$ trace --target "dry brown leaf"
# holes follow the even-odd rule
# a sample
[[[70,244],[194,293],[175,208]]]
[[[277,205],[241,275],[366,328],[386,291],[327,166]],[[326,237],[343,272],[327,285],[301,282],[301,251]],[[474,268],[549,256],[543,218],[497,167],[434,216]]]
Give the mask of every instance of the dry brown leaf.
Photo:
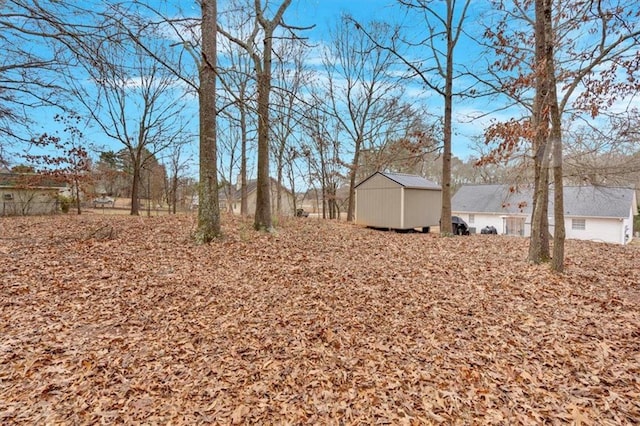
[[[41,218],[1,218],[0,227],[0,422],[38,424],[74,423],[221,424],[533,424],[567,422],[578,424],[639,424],[637,376],[640,366],[640,271],[637,267],[640,247],[566,241],[567,266],[565,275],[552,274],[547,267],[526,263],[527,240],[479,235],[462,238],[442,238],[427,234],[400,234],[370,230],[344,223],[283,219],[276,235],[254,232],[249,221],[225,215],[223,241],[200,247],[189,240],[196,221],[190,216],[139,218],[82,215]]]

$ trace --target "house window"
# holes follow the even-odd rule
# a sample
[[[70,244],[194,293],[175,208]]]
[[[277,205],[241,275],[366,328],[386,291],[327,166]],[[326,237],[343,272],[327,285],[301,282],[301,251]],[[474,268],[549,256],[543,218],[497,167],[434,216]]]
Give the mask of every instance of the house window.
[[[3,194],[3,200],[8,201],[13,200],[13,194],[9,193],[5,194]]]
[[[474,224],[475,219],[475,215],[473,214],[469,214],[469,224]]]
[[[584,219],[572,219],[572,230],[585,230],[586,228],[586,220]]]

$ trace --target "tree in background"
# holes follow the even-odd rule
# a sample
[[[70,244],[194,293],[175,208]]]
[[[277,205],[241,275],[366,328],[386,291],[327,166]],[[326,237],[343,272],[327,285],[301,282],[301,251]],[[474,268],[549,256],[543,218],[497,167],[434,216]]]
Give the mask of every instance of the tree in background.
[[[294,172],[296,161],[299,157],[299,134],[297,130],[303,117],[304,106],[302,105],[303,91],[309,84],[311,76],[304,63],[307,56],[307,47],[298,40],[286,39],[280,41],[275,45],[276,55],[280,60],[274,65],[274,86],[272,108],[272,117],[271,133],[273,142],[271,148],[276,171],[276,178],[277,184],[275,213],[282,214],[282,199],[285,175],[289,177],[288,185],[292,192],[294,201],[293,212],[297,211],[295,203],[296,198]]]
[[[108,195],[114,197],[121,197],[124,193],[129,194],[130,188],[130,183],[122,161],[115,151],[108,150],[99,152],[99,157],[94,167],[94,181],[96,185],[95,192],[99,195]]]
[[[336,121],[330,119],[330,115],[322,113],[325,102],[321,91],[315,86],[311,86],[311,95],[313,102],[308,105],[308,109],[304,113],[303,127],[306,138],[301,147],[301,155],[307,163],[307,170],[308,182],[318,206],[322,206],[322,218],[339,219],[340,208],[337,198],[337,189],[346,177],[342,172],[343,167],[340,160],[340,147],[339,138],[340,130]],[[316,183],[320,186],[319,190]]]
[[[394,55],[388,50],[379,48],[379,44],[391,44],[394,30],[388,25],[378,22],[370,23],[367,35],[358,30],[359,24],[354,27],[352,17],[344,16],[333,31],[331,42],[323,54],[323,65],[327,74],[326,103],[324,110],[337,124],[340,132],[338,136],[343,150],[351,153],[353,158],[343,163],[348,166],[349,200],[347,212],[347,221],[353,221],[355,213],[355,189],[361,151],[378,149],[389,140],[405,134],[409,125],[407,118],[411,116],[411,108],[402,102],[403,94],[403,85],[396,74],[398,70],[394,66]]]
[[[95,40],[95,50],[100,51],[100,58],[89,62],[83,62],[83,66],[95,85],[80,84],[75,78],[68,81],[75,97],[93,121],[107,136],[123,145],[128,157],[128,162],[132,177],[131,186],[131,215],[139,215],[139,208],[141,176],[147,160],[169,147],[173,139],[185,131],[185,93],[176,87],[173,75],[136,45],[126,38],[117,43],[103,44],[101,40]]]
[[[254,0],[253,9],[255,25],[250,35],[244,40],[233,35],[224,29],[218,28],[219,32],[228,39],[240,46],[249,54],[253,61],[257,84],[257,102],[258,134],[256,210],[254,220],[254,229],[272,231],[271,198],[269,168],[270,140],[270,98],[272,86],[273,43],[276,30],[280,27],[290,30],[294,28],[285,24],[283,17],[285,10],[291,5],[291,0],[285,0],[278,6],[271,19],[267,18],[266,13],[269,8],[260,0]]]
[[[229,183],[233,183],[240,188],[240,215],[248,215],[248,193],[249,159],[251,152],[254,148],[252,142],[257,125],[256,117],[256,85],[253,61],[244,48],[238,45],[227,38],[223,37],[218,40],[219,63],[224,61],[225,65],[219,64],[219,77],[223,87],[220,96],[224,104],[220,114],[222,123],[221,127],[227,124],[227,128],[220,132],[221,148],[225,150],[221,158],[226,156],[228,165],[226,176],[223,170],[222,174]],[[247,4],[242,5],[242,0],[237,0],[227,3],[229,12],[220,17],[225,20],[221,25],[234,33],[239,40],[247,40],[254,29],[251,25],[250,13],[246,12],[252,8]],[[232,196],[231,192],[232,187],[227,185],[228,197]],[[238,160],[239,164],[238,175],[235,174]]]
[[[446,0],[442,3],[429,0],[397,0],[400,5],[415,13],[424,31],[418,31],[412,36],[399,34],[388,44],[376,42],[378,47],[392,52],[397,59],[409,69],[412,75],[426,87],[441,96],[443,101],[442,177],[441,184],[442,188],[441,233],[447,235],[452,233],[451,222],[451,179],[452,133],[453,124],[452,115],[454,97],[459,97],[465,94],[469,95],[474,92],[473,86],[455,91],[453,87],[454,80],[458,79],[465,73],[456,71],[454,57],[456,49],[460,40],[470,4],[470,0],[459,1],[453,0]],[[430,57],[416,59],[408,52],[403,51],[401,47],[413,49],[417,46],[423,47]],[[368,34],[367,29],[356,23],[358,28]]]
[[[186,151],[188,140],[184,140],[174,141],[168,149],[167,164],[167,182],[165,186],[166,197],[168,205],[168,211],[174,214],[176,214],[180,194],[181,180],[181,176],[191,164],[193,158]]]
[[[555,203],[555,221],[564,223],[561,189],[563,179],[562,158],[564,151],[562,143],[563,134],[561,124],[583,119],[593,119],[608,110],[620,100],[629,99],[638,89],[638,71],[637,42],[640,34],[636,2],[620,1],[615,4],[598,2],[540,0],[533,3],[528,1],[494,2],[495,9],[501,12],[503,18],[485,32],[493,42],[498,59],[493,65],[503,73],[495,85],[530,112],[531,120],[522,120],[523,126],[504,127],[510,132],[502,138],[533,142],[532,154],[535,166],[535,197],[529,260],[536,263],[550,259],[548,244],[544,243],[548,235],[548,195],[549,169],[553,164],[554,194],[558,198]],[[552,269],[562,271],[564,245],[561,230],[557,229],[555,249]],[[498,147],[498,152],[506,147],[506,153],[498,154],[505,157],[519,144],[513,143]],[[531,88],[535,89],[533,103],[528,95]],[[536,46],[535,51],[530,50],[532,43]]]
[[[181,4],[171,3],[171,16],[160,8],[148,3],[135,1],[128,4],[130,8],[113,7],[109,17],[128,38],[132,42],[176,80],[182,82],[186,88],[198,96],[199,138],[199,149],[198,223],[194,237],[196,242],[203,244],[209,243],[221,235],[221,230],[218,187],[216,116],[218,111],[216,104],[217,56],[217,0],[201,0],[200,5],[200,19],[190,17],[180,9]],[[143,37],[147,28],[164,42],[158,45],[153,43],[154,38]],[[177,50],[179,54],[168,54],[167,47]],[[173,138],[168,138],[169,144]]]
[[[81,215],[81,195],[92,177],[90,173],[91,164],[83,134],[78,127],[82,117],[73,114],[68,116],[56,116],[55,120],[64,126],[62,132],[65,136],[59,136],[55,134],[43,134],[31,141],[38,153],[24,153],[23,158],[33,166],[36,173],[52,179],[70,184],[77,213]]]

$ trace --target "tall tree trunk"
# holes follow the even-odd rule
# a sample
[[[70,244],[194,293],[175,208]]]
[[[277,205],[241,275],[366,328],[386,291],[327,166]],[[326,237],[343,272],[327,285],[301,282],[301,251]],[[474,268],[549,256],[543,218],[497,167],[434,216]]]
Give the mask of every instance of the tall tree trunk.
[[[177,173],[173,176],[172,181],[172,187],[171,192],[172,198],[171,202],[172,206],[172,211],[174,215],[176,214],[177,206],[177,202],[178,182],[178,178]]]
[[[217,170],[216,108],[215,98],[216,84],[216,63],[217,5],[216,0],[201,0],[202,20],[201,28],[202,36],[202,56],[199,71],[200,76],[199,97],[199,112],[200,128],[199,151],[200,155],[199,172],[200,176],[199,195],[198,222],[195,239],[199,243],[208,243],[221,234],[218,193]]]
[[[139,206],[140,178],[140,167],[137,161],[133,161],[133,173],[131,191],[131,206],[130,215],[139,215]]]
[[[278,160],[277,174],[276,203],[276,212],[278,215],[282,214],[282,191],[283,169],[283,164],[282,166],[283,158],[282,160],[283,154],[280,152]]]
[[[362,136],[358,136],[355,145],[353,161],[351,167],[349,174],[349,195],[347,215],[347,221],[353,221],[355,217],[355,195],[356,175],[357,173],[362,142]]]
[[[265,39],[264,64],[264,69],[258,73],[258,152],[256,206],[254,225],[255,230],[271,231],[272,225],[269,168],[269,100],[271,80],[270,70],[271,68],[271,42]]]
[[[453,37],[453,5],[451,0],[447,0],[447,23],[446,27],[447,37],[447,49],[445,79],[444,104],[444,129],[443,152],[442,177],[442,204],[441,209],[440,232],[443,234],[448,235],[452,233],[451,190],[451,169],[452,147],[452,115],[453,93],[453,59],[455,43]]]
[[[552,0],[545,0],[545,9],[544,13],[545,23],[546,57],[546,66],[549,85],[549,109],[551,121],[550,143],[553,144],[553,168],[554,190],[554,239],[552,263],[552,269],[557,272],[562,272],[564,265],[564,245],[566,233],[564,223],[563,171],[563,150],[561,126],[561,118],[557,95],[555,69],[554,50],[555,39],[552,24]]]
[[[545,62],[546,50],[546,35],[544,19],[545,7],[544,0],[536,0],[535,7],[535,71],[536,86],[532,118],[534,163],[535,175],[530,243],[529,247],[528,260],[534,263],[541,263],[549,260],[548,199],[549,167],[549,146],[548,142],[549,128],[548,108],[549,84]]]
[[[246,105],[244,104],[245,94],[245,87],[243,84],[240,95],[243,102],[240,108],[241,151],[240,184],[240,192],[241,196],[240,205],[240,212],[242,216],[246,216],[248,213],[248,199],[247,176],[247,147],[248,143],[247,132],[247,118]]]

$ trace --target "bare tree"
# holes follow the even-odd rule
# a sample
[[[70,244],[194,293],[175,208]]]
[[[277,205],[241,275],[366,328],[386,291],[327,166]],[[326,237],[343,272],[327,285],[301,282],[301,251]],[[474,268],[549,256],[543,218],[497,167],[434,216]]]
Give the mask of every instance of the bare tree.
[[[227,153],[229,161],[228,180],[231,184],[234,178],[239,179],[236,183],[240,188],[240,215],[248,215],[248,187],[249,159],[251,147],[251,135],[255,132],[256,124],[255,117],[257,109],[255,103],[256,85],[253,61],[245,49],[224,37],[219,40],[219,49],[226,65],[219,67],[219,73],[223,86],[221,94],[226,106],[223,110],[222,118],[228,120],[229,131],[235,131],[230,128],[236,126],[238,134],[233,136],[233,140],[229,140]],[[245,40],[249,38],[252,30],[240,0],[226,4],[229,12],[224,14],[224,21],[223,25],[232,28],[238,39]],[[239,160],[239,170],[238,177],[234,176],[235,160]],[[239,153],[234,152],[239,148]]]
[[[188,135],[172,142],[167,151],[167,161],[168,165],[167,170],[167,181],[165,185],[166,198],[168,203],[168,211],[176,215],[177,209],[180,180],[181,176],[192,163],[192,158],[186,149],[190,141]]]
[[[451,169],[452,147],[452,116],[454,96],[460,96],[471,91],[468,87],[454,93],[453,82],[464,73],[456,73],[454,57],[455,51],[463,31],[463,27],[471,1],[445,0],[444,5],[444,12],[430,0],[398,0],[399,4],[406,7],[411,11],[416,12],[425,26],[426,35],[420,35],[416,37],[394,40],[394,44],[378,44],[379,47],[389,50],[405,65],[409,68],[413,75],[417,79],[427,87],[442,97],[444,105],[443,121],[442,168],[442,190],[441,233],[450,235],[452,231],[451,218]],[[411,56],[402,53],[399,48],[401,44],[412,47],[419,46],[424,47],[430,53],[430,57],[413,60]],[[433,74],[438,75],[439,79],[432,79]]]
[[[200,180],[198,195],[198,224],[194,239],[199,243],[208,243],[221,235],[221,231],[218,190],[216,116],[218,110],[216,104],[217,48],[217,0],[200,0],[201,19],[187,17],[187,14],[177,13],[177,18],[168,16],[148,2],[137,2],[127,3],[129,9],[114,5],[109,15],[123,33],[127,35],[132,42],[160,65],[172,76],[198,95],[199,117],[199,170]],[[171,45],[180,52],[176,57],[167,53],[166,44],[162,44],[158,47],[148,43],[142,30],[154,31],[180,41]]]
[[[100,39],[95,40],[95,49],[101,57],[82,63],[84,68],[91,79],[91,83],[87,85],[77,78],[68,78],[68,82],[77,101],[92,118],[94,122],[106,135],[124,146],[130,158],[132,178],[131,201],[131,215],[139,215],[139,207],[141,172],[147,161],[170,145],[174,138],[185,131],[187,120],[184,116],[185,100],[186,96],[182,88],[176,86],[174,76],[138,46],[126,38],[105,45]],[[86,48],[90,49],[90,41],[85,39]]]
[[[285,174],[289,176],[289,185],[293,193],[294,205],[296,196],[295,192],[294,163],[300,153],[299,133],[296,129],[303,118],[304,105],[301,101],[303,89],[309,84],[310,74],[305,67],[306,47],[298,40],[281,40],[276,46],[276,55],[282,59],[275,64],[274,77],[274,100],[272,104],[273,117],[271,131],[273,140],[272,153],[275,164],[277,185],[276,192],[276,206],[275,210],[278,214],[282,214],[282,194],[283,182]]]
[[[390,44],[394,29],[380,22],[372,22],[368,34],[358,31],[359,23],[354,28],[352,17],[344,16],[333,32],[331,43],[325,52],[323,61],[327,79],[327,111],[337,123],[341,132],[340,138],[350,143],[344,147],[352,152],[352,159],[347,162],[349,169],[349,202],[347,212],[347,221],[353,220],[355,212],[355,188],[362,149],[377,150],[389,140],[407,132],[406,114],[408,109],[402,104],[403,86],[396,75],[397,70],[394,66],[395,56],[388,50],[380,48],[379,44]]]
[[[291,3],[291,0],[284,0],[276,9],[271,19],[267,18],[266,14],[270,8],[260,0],[254,0],[253,4],[255,23],[254,29],[246,39],[241,39],[222,28],[218,27],[218,31],[227,38],[243,48],[250,55],[253,60],[257,84],[258,147],[257,174],[257,196],[254,229],[270,231],[273,227],[271,209],[269,162],[270,143],[269,139],[270,117],[270,97],[272,85],[273,42],[276,30],[280,27],[290,29],[294,28],[285,24],[283,18],[284,13]]]
[[[307,162],[307,173],[309,186],[313,188],[318,206],[322,206],[322,218],[338,219],[340,210],[337,198],[337,189],[345,177],[344,168],[340,160],[340,147],[339,138],[340,130],[337,122],[331,120],[329,115],[324,113],[322,106],[324,102],[320,91],[315,91],[312,87],[312,96],[315,100],[309,105],[308,109],[304,114],[305,119],[302,124],[308,140],[301,145],[301,154]],[[319,191],[317,185],[321,186]]]

